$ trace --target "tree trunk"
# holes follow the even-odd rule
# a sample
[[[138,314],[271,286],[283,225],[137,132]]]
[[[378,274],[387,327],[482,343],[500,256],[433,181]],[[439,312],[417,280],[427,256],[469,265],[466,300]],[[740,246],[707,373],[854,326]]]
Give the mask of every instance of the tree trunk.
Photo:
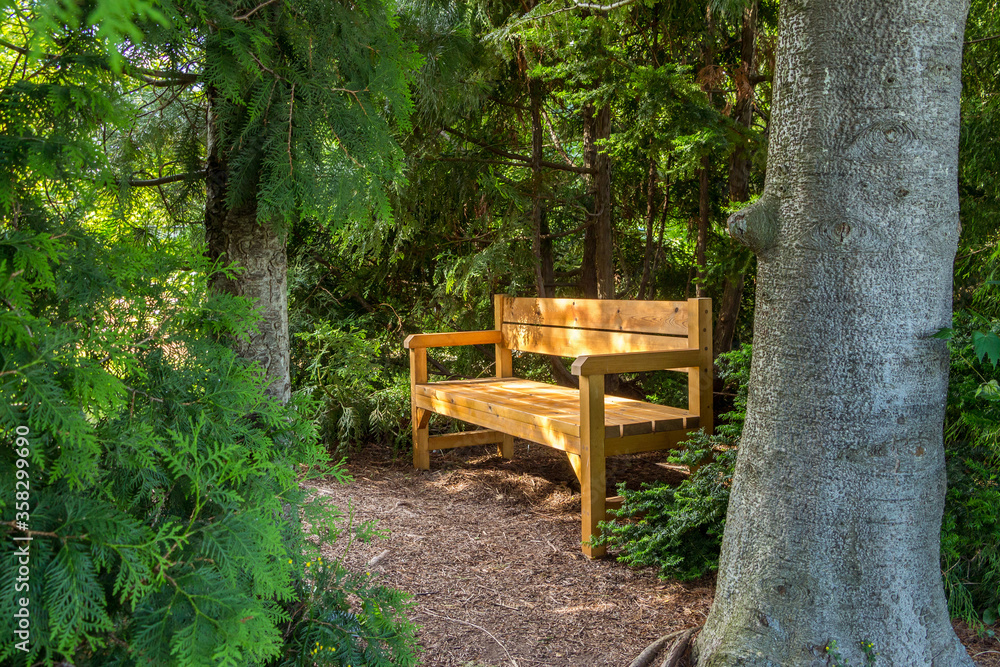
[[[642,274],[638,290],[637,299],[642,300],[646,298],[646,292],[652,277],[652,268],[655,254],[657,249],[654,243],[654,228],[657,210],[656,204],[657,178],[656,161],[652,156],[649,160],[647,190],[646,235]]]
[[[900,0],[788,0],[782,4],[767,180],[762,200],[729,218],[730,231],[759,255],[754,348],[747,416],[729,504],[714,606],[696,646],[700,667],[828,665],[827,644],[835,640],[845,663],[866,664],[862,645],[872,644],[880,665],[946,667],[972,664],[952,630],[943,593],[939,555],[939,538],[946,480],[942,428],[947,387],[948,354],[944,342],[930,336],[951,322],[951,277],[958,236],[957,167],[960,79],[966,0],[919,3]]]
[[[588,176],[589,187],[593,203],[592,224],[587,227],[585,233],[581,280],[584,295],[588,298],[615,299],[610,177],[610,161],[608,156],[595,142],[610,137],[610,108],[607,104],[595,112],[592,105],[588,104],[583,107],[584,133],[584,167],[598,170],[596,174]]]
[[[752,121],[754,86],[751,79],[757,72],[756,61],[757,3],[753,2],[743,13],[741,31],[741,64],[736,76],[736,101],[733,112],[733,119],[745,128],[750,128]],[[715,356],[731,350],[742,299],[745,277],[742,272],[728,274],[724,281],[723,296],[718,308],[718,318],[714,331],[713,352]],[[731,203],[746,201],[749,197],[749,177],[751,165],[742,141],[738,141],[730,157],[729,170],[729,198]]]
[[[541,200],[541,188],[543,148],[543,139],[541,119],[542,89],[540,80],[530,80],[529,86],[532,133],[532,236],[532,245],[535,261],[536,290],[540,299],[554,296],[554,282],[552,242],[547,236],[549,231]],[[578,386],[578,379],[567,370],[560,357],[549,355],[548,359],[554,380],[559,384],[565,386]]]
[[[205,218],[205,230],[208,256],[227,265],[236,264],[241,273],[230,278],[217,274],[210,285],[216,292],[247,297],[260,309],[261,317],[256,330],[246,340],[233,340],[233,348],[241,358],[257,363],[266,373],[271,382],[267,393],[282,402],[290,400],[290,356],[287,302],[287,260],[285,240],[272,226],[258,222],[255,200],[231,210],[226,202],[228,171],[226,160],[219,145],[214,112],[214,95],[209,91],[207,183]]]
[[[696,297],[707,297],[705,282],[706,254],[710,212],[709,179],[710,159],[706,154],[701,161],[702,167],[699,172],[699,212],[696,247],[696,269],[697,273],[696,288]]]
[[[741,63],[735,79],[736,87],[736,100],[733,110],[733,119],[742,126],[749,129],[752,119],[754,92],[753,77],[757,70],[756,63],[757,3],[753,2],[743,13],[741,29]],[[732,202],[747,201],[749,190],[749,176],[751,167],[743,139],[736,143],[730,158],[729,181],[729,197]]]
[[[538,296],[544,298],[553,296],[549,286],[553,283],[551,245],[551,239],[544,238],[548,233],[546,222],[541,201],[542,160],[543,156],[543,140],[541,118],[541,83],[532,79],[529,83],[531,121],[532,127],[532,211],[531,215],[532,229],[532,246],[535,262],[535,277]]]
[[[733,347],[733,342],[737,320],[743,295],[744,277],[741,273],[734,276],[727,276],[724,283],[722,298],[718,308],[718,321],[714,330],[713,352],[716,357],[721,353],[731,351]]]

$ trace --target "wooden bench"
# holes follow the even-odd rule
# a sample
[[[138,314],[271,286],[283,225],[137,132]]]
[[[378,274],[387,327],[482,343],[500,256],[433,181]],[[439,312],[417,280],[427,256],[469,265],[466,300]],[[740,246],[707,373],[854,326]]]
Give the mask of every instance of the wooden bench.
[[[496,443],[501,457],[512,458],[514,436],[565,451],[582,488],[582,525],[583,551],[590,557],[602,556],[605,548],[588,546],[591,537],[599,534],[598,523],[606,518],[605,456],[673,448],[697,427],[712,428],[712,359],[711,300],[702,298],[675,302],[518,298],[496,295],[494,330],[411,335],[403,342],[410,355],[414,466],[428,470],[431,450]],[[686,410],[605,395],[605,374],[662,370],[679,370],[688,374],[688,404]],[[496,346],[496,378],[428,382],[427,348],[476,344]],[[575,357],[571,372],[579,378],[579,390],[516,378],[512,369],[512,350]],[[430,437],[428,423],[432,413],[463,420],[485,429]]]

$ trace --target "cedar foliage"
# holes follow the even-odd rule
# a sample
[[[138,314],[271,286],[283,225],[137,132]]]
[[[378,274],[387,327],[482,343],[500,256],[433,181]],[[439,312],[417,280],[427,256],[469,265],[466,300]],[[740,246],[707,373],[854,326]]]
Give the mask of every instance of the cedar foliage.
[[[0,335],[0,436],[19,447],[0,447],[0,485],[28,484],[26,509],[12,493],[0,497],[0,512],[30,525],[30,577],[19,581],[17,568],[0,567],[0,633],[14,638],[18,600],[27,598],[31,624],[25,652],[6,640],[0,647],[4,664],[309,665],[415,665],[414,627],[407,618],[409,597],[319,556],[321,546],[376,538],[378,530],[306,496],[299,482],[317,474],[348,480],[341,466],[330,465],[310,417],[315,407],[302,396],[285,406],[268,397],[261,369],[236,357],[228,344],[257,326],[254,303],[209,291],[212,278],[235,269],[207,262],[198,230],[176,224],[176,215],[191,215],[191,205],[165,210],[122,187],[121,164],[150,155],[127,144],[141,134],[134,99],[121,95],[131,75],[144,76],[130,59],[142,31],[129,21],[91,26],[92,21],[125,9],[125,16],[163,18],[170,6],[110,1],[92,6],[20,5],[3,8],[16,30],[4,29],[1,61],[7,80],[0,95]],[[0,558],[15,563],[13,535],[26,535],[14,521],[4,523]],[[286,520],[289,511],[304,514],[310,531]],[[17,458],[28,460],[27,478],[17,479]]]

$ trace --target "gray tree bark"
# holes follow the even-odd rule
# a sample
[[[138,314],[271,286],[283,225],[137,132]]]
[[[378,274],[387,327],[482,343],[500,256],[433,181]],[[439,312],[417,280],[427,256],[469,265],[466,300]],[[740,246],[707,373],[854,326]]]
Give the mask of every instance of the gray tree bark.
[[[941,583],[939,537],[946,481],[942,431],[949,359],[944,342],[930,336],[951,322],[951,277],[958,235],[957,167],[960,79],[966,0],[783,0],[767,178],[762,200],[730,218],[730,231],[759,255],[754,346],[748,412],[731,494],[714,606],[696,646],[699,667],[829,665],[826,646],[835,639],[839,653],[853,665],[866,664],[861,643],[872,644],[880,665],[946,667],[973,664],[952,631]]]
[[[234,208],[227,205],[228,173],[227,158],[218,144],[213,91],[209,91],[207,183],[205,218],[207,253],[211,259],[238,266],[240,273],[232,278],[217,275],[210,286],[217,292],[246,297],[259,307],[261,316],[257,329],[248,338],[233,341],[233,348],[240,357],[258,364],[266,373],[270,381],[267,393],[284,403],[290,399],[290,350],[288,326],[287,281],[287,256],[284,236],[274,226],[258,222],[256,200]]]

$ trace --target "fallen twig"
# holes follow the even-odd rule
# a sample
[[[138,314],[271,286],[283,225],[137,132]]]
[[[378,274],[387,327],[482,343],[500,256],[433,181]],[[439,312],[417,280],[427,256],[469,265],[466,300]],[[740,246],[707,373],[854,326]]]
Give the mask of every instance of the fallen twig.
[[[426,613],[439,618],[469,626],[480,630],[484,632],[494,640],[505,652],[510,660],[512,667],[519,667],[517,662],[511,655],[505,645],[501,642],[490,632],[481,626],[475,624],[439,614],[426,609],[419,609],[418,613]]]

